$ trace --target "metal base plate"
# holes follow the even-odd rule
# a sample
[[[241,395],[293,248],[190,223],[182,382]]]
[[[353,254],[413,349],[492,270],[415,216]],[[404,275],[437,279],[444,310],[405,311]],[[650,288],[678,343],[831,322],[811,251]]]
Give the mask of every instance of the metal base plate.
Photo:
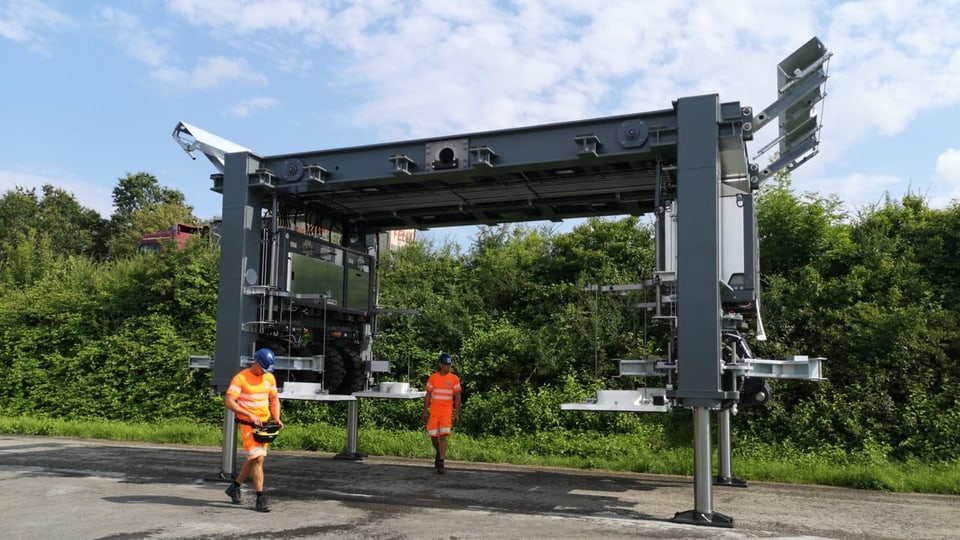
[[[734,522],[732,517],[717,513],[706,513],[695,510],[683,512],[677,512],[672,521],[680,523],[728,528],[733,528]]]
[[[727,477],[715,476],[713,484],[718,486],[737,487],[744,488],[748,487],[747,481],[745,480],[733,477]]]

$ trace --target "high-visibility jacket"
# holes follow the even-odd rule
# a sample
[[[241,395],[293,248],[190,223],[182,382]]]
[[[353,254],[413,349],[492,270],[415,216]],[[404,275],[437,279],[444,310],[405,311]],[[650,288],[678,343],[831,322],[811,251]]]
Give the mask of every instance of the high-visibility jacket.
[[[271,415],[270,408],[270,400],[277,397],[278,393],[275,377],[272,373],[255,374],[251,368],[239,371],[233,378],[226,392],[227,395],[236,396],[239,405],[259,418],[262,423],[268,421]],[[251,422],[254,420],[246,415],[238,415],[238,420]]]
[[[425,388],[431,395],[430,408],[434,411],[452,410],[454,403],[454,394],[461,391],[461,384],[458,376],[452,373],[444,375],[439,372],[434,372],[428,379]]]

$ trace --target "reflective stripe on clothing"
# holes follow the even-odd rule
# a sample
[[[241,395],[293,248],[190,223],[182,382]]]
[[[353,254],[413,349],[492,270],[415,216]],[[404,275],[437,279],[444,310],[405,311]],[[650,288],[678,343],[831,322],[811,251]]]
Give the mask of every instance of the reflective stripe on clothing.
[[[454,394],[461,391],[461,385],[458,376],[452,373],[446,375],[436,372],[430,376],[425,387],[426,391],[430,392],[431,398],[430,407],[431,411],[438,410],[452,410],[454,403]]]
[[[426,426],[429,436],[434,438],[442,436],[450,435],[452,426],[452,408],[441,410],[431,410]]]
[[[244,449],[247,455],[247,459],[252,459],[262,456],[266,456],[268,443],[261,443],[255,440],[253,435],[254,431],[254,427],[240,424],[241,442]]]
[[[274,375],[270,373],[264,373],[258,376],[249,368],[241,371],[234,376],[226,392],[227,395],[235,396],[239,405],[260,419],[261,423],[270,419],[270,399],[276,397],[278,392]],[[237,415],[240,420],[254,421],[252,418],[244,418],[249,415]]]

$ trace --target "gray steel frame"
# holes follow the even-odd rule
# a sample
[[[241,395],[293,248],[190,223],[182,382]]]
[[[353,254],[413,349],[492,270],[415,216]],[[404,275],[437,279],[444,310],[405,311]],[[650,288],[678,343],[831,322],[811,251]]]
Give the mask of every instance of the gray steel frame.
[[[251,354],[255,336],[244,324],[257,319],[258,299],[244,290],[263,282],[260,243],[263,211],[268,208],[275,222],[279,213],[296,214],[349,235],[363,235],[401,228],[422,228],[654,212],[664,200],[682,201],[678,221],[677,285],[678,341],[677,382],[669,397],[694,411],[695,508],[676,515],[677,521],[731,527],[734,520],[712,510],[709,412],[739,398],[737,393],[721,390],[720,196],[748,192],[759,186],[759,167],[750,163],[745,149],[755,126],[768,122],[737,102],[721,103],[716,94],[677,99],[672,109],[574,122],[334,150],[260,157],[246,150],[224,152],[222,173],[211,175],[214,190],[223,194],[220,282],[213,384],[222,392],[241,365],[241,356]],[[781,154],[796,157],[816,146],[816,133],[797,110],[810,110],[809,96],[823,97],[810,81],[821,75],[816,69],[794,70],[781,64],[780,70],[796,95],[789,92],[762,114],[793,114],[797,129],[781,122]],[[823,46],[816,38],[788,58],[822,66]],[[225,419],[224,455],[234,452],[234,417],[228,412]]]
[[[274,205],[289,212],[311,212],[348,232],[372,233],[392,228],[436,226],[647,213],[656,209],[657,198],[672,195],[683,202],[684,219],[679,219],[679,343],[678,382],[675,397],[682,406],[694,408],[695,422],[700,414],[737,395],[720,391],[719,199],[722,186],[748,186],[745,124],[752,112],[736,103],[721,104],[716,94],[677,99],[674,109],[563,124],[359,148],[260,158],[248,152],[226,154],[223,175],[213,175],[214,189],[224,195],[221,241],[221,274],[213,384],[222,392],[241,365],[240,356],[251,354],[256,334],[244,330],[245,323],[256,320],[259,299],[243,291],[261,281],[261,216]],[[695,513],[712,517],[709,422],[696,423]],[[496,151],[496,158],[480,159],[478,153],[457,156],[457,169],[434,169],[419,160],[399,161],[397,156],[426,156],[424,149],[466,140],[469,147]],[[233,448],[225,437],[225,447]]]

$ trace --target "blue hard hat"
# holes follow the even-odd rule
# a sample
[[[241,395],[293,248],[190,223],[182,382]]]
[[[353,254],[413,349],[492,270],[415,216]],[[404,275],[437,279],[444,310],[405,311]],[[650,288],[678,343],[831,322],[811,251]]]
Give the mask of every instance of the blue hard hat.
[[[254,359],[262,370],[267,373],[271,373],[274,371],[275,361],[275,356],[272,350],[268,348],[261,348],[255,352]]]
[[[439,363],[441,364],[448,365],[452,365],[453,361],[452,356],[445,352],[440,354],[439,359]]]

